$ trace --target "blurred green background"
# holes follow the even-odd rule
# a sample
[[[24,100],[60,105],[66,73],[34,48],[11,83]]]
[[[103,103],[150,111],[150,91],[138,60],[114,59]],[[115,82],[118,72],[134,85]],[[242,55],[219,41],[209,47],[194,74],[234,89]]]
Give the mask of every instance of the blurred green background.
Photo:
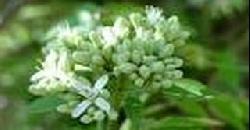
[[[181,22],[190,31],[192,35],[185,48],[179,50],[178,54],[185,59],[185,65],[184,67],[185,77],[196,79],[204,83],[213,91],[217,94],[217,97],[207,102],[194,102],[187,99],[173,100],[166,111],[170,115],[177,115],[199,117],[209,117],[217,120],[224,124],[213,130],[246,130],[249,123],[249,102],[249,79],[249,21],[248,17],[249,13],[249,5],[248,0],[88,0],[39,0],[0,0],[0,130],[72,130],[91,129],[76,122],[67,116],[58,114],[54,112],[50,112],[43,114],[32,114],[29,110],[28,106],[34,98],[27,90],[29,83],[29,78],[34,71],[39,59],[41,58],[41,50],[43,37],[50,27],[63,20],[67,19],[73,23],[77,21],[78,14],[83,10],[95,11],[101,9],[101,12],[104,17],[103,22],[108,24],[117,14],[125,14],[133,10],[137,10],[145,7],[145,5],[153,5],[161,7],[164,11],[165,16],[169,16],[174,14],[178,15]]]

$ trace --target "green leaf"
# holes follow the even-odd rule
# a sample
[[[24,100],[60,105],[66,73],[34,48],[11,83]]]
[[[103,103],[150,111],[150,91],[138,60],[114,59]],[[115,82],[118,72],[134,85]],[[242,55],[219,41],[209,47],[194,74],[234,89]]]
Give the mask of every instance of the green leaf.
[[[245,128],[245,124],[247,124],[249,116],[248,118],[249,110],[248,111],[249,105],[247,100],[238,99],[235,97],[231,97],[227,95],[218,95],[217,97],[208,102],[209,108],[211,112],[213,112],[214,115],[221,120],[231,125],[236,129],[240,130],[244,130]]]
[[[174,102],[178,107],[178,108],[186,114],[190,116],[203,117],[208,117],[208,113],[206,111],[203,107],[201,103],[199,102],[194,102],[194,100],[186,99],[182,100],[174,100]],[[191,106],[193,107],[190,107]]]
[[[240,63],[239,58],[231,51],[225,51],[227,52],[222,52],[217,54],[216,56],[216,60],[215,65],[217,69],[217,72],[214,78],[213,85],[213,86],[217,86],[216,88],[222,91],[229,92],[236,94],[237,94],[238,88],[241,87],[241,82],[242,74],[246,73],[248,72],[247,68],[249,67],[245,67],[241,64]]]
[[[206,88],[205,85],[204,85],[201,83],[197,81],[190,79],[179,79],[181,80],[176,80],[174,83],[174,87],[177,87],[182,89],[189,93],[199,97],[203,96],[202,90]]]
[[[141,93],[139,89],[133,88],[134,89],[130,89],[127,94],[125,100],[125,110],[127,118],[131,119],[132,125],[132,129],[130,130],[139,130],[140,128],[141,121],[142,117],[143,103],[139,100],[139,96],[137,96],[141,94]]]
[[[59,105],[63,103],[63,101],[56,97],[52,96],[45,96],[47,97],[42,97],[37,99],[34,101],[28,106],[29,112],[34,113],[38,113],[36,114],[43,113],[55,110],[55,108]]]
[[[223,125],[221,122],[211,119],[207,118],[203,118],[185,117],[168,117],[161,119],[154,122],[149,125],[150,129],[148,130],[158,130],[173,129],[192,129],[192,130],[201,128],[216,127]]]

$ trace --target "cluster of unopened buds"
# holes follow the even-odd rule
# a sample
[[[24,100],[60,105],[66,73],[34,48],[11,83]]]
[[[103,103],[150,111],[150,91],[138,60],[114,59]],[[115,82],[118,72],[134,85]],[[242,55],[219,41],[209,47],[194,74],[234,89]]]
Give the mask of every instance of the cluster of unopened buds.
[[[31,78],[32,84],[29,88],[30,92],[37,95],[44,96],[51,94],[57,94],[62,96],[68,102],[58,106],[57,111],[65,113],[70,113],[73,118],[80,118],[81,122],[88,124],[93,121],[103,120],[107,116],[111,119],[116,119],[117,115],[112,100],[112,93],[115,88],[123,85],[117,83],[117,79],[121,79],[128,84],[142,89],[146,93],[157,90],[171,88],[173,80],[178,79],[182,77],[182,71],[177,69],[183,65],[182,59],[178,58],[175,54],[175,49],[184,44],[189,35],[188,31],[184,31],[178,21],[177,17],[173,16],[166,20],[162,14],[162,10],[156,7],[148,6],[145,12],[132,13],[126,17],[118,17],[114,22],[114,26],[108,26],[89,24],[81,24],[72,27],[66,23],[58,26],[50,31],[46,37],[47,43],[43,50],[45,55],[45,59],[40,69]],[[85,12],[88,22],[97,23],[99,17],[95,17]]]

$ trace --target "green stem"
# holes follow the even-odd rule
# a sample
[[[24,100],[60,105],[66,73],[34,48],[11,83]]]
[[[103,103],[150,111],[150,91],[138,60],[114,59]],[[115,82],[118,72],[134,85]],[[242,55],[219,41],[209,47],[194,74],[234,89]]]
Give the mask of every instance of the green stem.
[[[104,124],[103,126],[103,120],[99,120],[101,121],[97,121],[96,126],[96,130],[104,130],[104,126],[103,128]]]

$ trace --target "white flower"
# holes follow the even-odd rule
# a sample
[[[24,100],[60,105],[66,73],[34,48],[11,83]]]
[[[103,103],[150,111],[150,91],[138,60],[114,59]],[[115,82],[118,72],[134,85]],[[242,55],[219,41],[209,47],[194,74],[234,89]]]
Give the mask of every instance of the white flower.
[[[69,68],[69,66],[68,55],[66,51],[57,52],[53,50],[50,50],[48,54],[46,56],[45,60],[42,64],[42,68],[31,77],[31,82],[32,80],[33,84],[30,89],[43,89],[48,90],[52,89],[49,87],[63,87],[57,84],[65,85],[69,82],[71,75]]]
[[[74,43],[77,44],[81,38],[80,35],[80,31],[81,31],[80,29],[76,27],[74,28],[70,27],[68,22],[64,22],[60,24],[54,28],[48,33],[47,38],[47,39],[54,38],[54,36],[57,40],[62,41],[69,41]]]
[[[104,41],[104,47],[112,46],[116,44],[118,41],[118,36],[116,34],[115,29],[111,26],[109,27],[101,27],[100,29],[101,35]]]
[[[147,21],[152,25],[154,25],[160,21],[164,20],[164,16],[163,18],[162,13],[163,11],[161,9],[151,6],[147,6],[146,9],[146,13]]]
[[[122,38],[123,38],[128,35],[129,31],[129,27],[127,26],[129,26],[126,20],[122,18],[118,18],[115,23],[114,26],[101,27],[100,30],[100,32],[104,42],[103,42],[105,47],[109,46],[113,46],[113,45],[117,44],[118,40]]]
[[[114,28],[113,26],[116,36],[120,38],[123,38],[128,35],[129,31],[129,24],[127,20],[121,17],[118,17],[115,22],[114,24]]]
[[[86,100],[84,100],[76,106],[76,108],[71,112],[71,116],[74,118],[78,118],[80,116],[92,105],[94,105],[101,110],[109,114],[111,110],[110,103],[102,97],[101,98],[101,94],[104,94],[106,90],[104,88],[108,81],[108,77],[106,74],[98,79],[93,87],[87,86],[83,84],[79,84],[79,81],[77,84],[76,83],[74,87],[78,93],[86,98]]]

